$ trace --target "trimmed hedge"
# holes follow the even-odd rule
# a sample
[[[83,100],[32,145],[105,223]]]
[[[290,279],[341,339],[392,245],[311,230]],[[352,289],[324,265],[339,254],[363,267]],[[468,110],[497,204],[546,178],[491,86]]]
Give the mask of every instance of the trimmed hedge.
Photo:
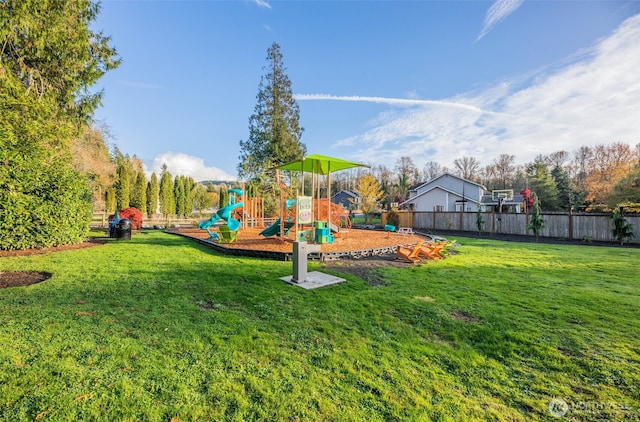
[[[43,248],[86,241],[92,209],[91,196],[86,179],[72,168],[67,141],[73,132],[73,128],[57,119],[44,102],[27,99],[16,100],[7,95],[0,95],[0,250]]]

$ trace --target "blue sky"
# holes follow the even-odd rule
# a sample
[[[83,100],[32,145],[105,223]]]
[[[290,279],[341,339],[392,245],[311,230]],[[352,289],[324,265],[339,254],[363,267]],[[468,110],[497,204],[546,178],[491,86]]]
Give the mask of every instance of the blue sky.
[[[125,153],[138,156],[150,171],[158,171],[164,162],[173,174],[191,175],[196,179],[235,179],[240,139],[248,139],[248,119],[253,112],[268,48],[278,42],[300,111],[303,140],[309,151],[372,164],[382,164],[392,169],[401,156],[410,156],[420,170],[430,160],[451,168],[456,157],[474,156],[485,166],[501,153],[515,154],[517,163],[525,164],[537,155],[615,141],[634,145],[640,142],[640,1],[548,1],[526,0],[468,1],[276,1],[256,0],[200,1],[102,0],[102,11],[94,27],[111,36],[124,64],[101,79],[95,89],[104,89],[105,98],[95,117],[109,127],[115,144]]]

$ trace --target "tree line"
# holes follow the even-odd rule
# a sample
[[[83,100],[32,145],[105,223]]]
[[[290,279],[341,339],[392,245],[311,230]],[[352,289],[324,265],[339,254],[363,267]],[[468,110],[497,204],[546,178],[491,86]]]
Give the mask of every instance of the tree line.
[[[512,189],[517,193],[526,189],[536,193],[542,209],[546,211],[574,210],[589,211],[602,211],[614,209],[621,204],[640,204],[640,142],[633,147],[623,141],[609,144],[599,144],[592,147],[583,146],[572,152],[560,151],[538,156],[531,162],[517,165],[515,155],[502,154],[484,166],[475,157],[465,156],[455,159],[453,168],[449,168],[434,161],[426,162],[421,171],[409,156],[399,158],[392,169],[384,165],[375,165],[368,169],[359,168],[339,173],[332,180],[331,192],[336,192],[343,189],[357,191],[360,178],[365,174],[373,174],[382,191],[381,208],[390,209],[392,203],[400,203],[407,199],[411,188],[446,173],[450,173],[481,184],[489,190]]]
[[[131,158],[118,152],[115,157],[117,172],[117,180],[105,193],[105,209],[109,211],[134,207],[150,217],[160,214],[166,217],[170,216],[187,217],[192,215],[194,211],[204,211],[212,206],[214,197],[203,184],[196,183],[192,177],[181,175],[172,176],[165,163],[159,176],[153,171],[148,181],[140,162],[136,157]]]

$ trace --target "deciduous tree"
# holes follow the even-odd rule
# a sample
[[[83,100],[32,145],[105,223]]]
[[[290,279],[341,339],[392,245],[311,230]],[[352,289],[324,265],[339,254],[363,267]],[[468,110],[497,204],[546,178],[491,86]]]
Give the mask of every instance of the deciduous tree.
[[[494,160],[493,164],[493,168],[499,189],[507,189],[510,185],[513,178],[515,167],[514,165],[515,161],[515,156],[508,154],[502,154]]]
[[[368,173],[359,178],[357,185],[357,192],[360,198],[360,207],[365,216],[365,223],[367,223],[369,215],[378,209],[380,200],[382,199],[383,194],[381,190],[380,185],[374,176]]]
[[[106,128],[100,128],[85,126],[80,135],[73,138],[70,143],[72,162],[74,169],[87,177],[88,182],[93,195],[94,205],[94,209],[100,211],[105,211],[104,193],[113,185],[115,180],[116,166],[110,154],[106,139]]]
[[[403,156],[397,160],[395,169],[397,173],[398,194],[402,199],[406,199],[409,187],[410,187],[417,182],[419,174],[418,170],[410,156]]]
[[[465,156],[454,160],[454,165],[456,168],[456,174],[465,179],[474,181],[478,179],[478,175],[480,168],[480,162],[474,157]]]
[[[444,173],[442,166],[438,162],[432,161],[428,161],[425,165],[423,169],[422,176],[424,183],[439,176]]]

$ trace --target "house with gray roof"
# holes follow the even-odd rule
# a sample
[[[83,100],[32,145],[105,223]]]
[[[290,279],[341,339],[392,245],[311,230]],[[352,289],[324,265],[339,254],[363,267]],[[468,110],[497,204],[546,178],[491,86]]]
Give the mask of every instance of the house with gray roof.
[[[485,211],[490,211],[494,208],[502,207],[502,212],[520,212],[523,201],[521,195],[513,195],[512,199],[498,201],[483,185],[450,173],[445,173],[424,183],[412,187],[409,191],[409,198],[400,204],[398,208],[417,211],[458,212],[462,211],[469,212],[476,212],[479,208]]]
[[[331,196],[331,202],[335,204],[342,205],[346,209],[353,209],[359,207],[360,199],[357,193],[349,190],[341,190]]]

